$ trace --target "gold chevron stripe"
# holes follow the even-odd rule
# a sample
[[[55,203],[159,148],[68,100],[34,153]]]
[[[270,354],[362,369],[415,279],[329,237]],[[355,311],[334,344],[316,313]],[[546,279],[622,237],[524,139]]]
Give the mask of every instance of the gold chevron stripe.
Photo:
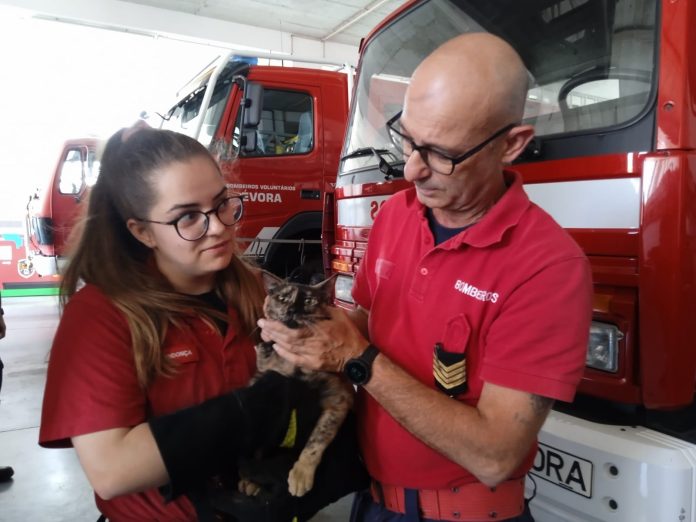
[[[444,373],[448,374],[460,371],[466,371],[466,361],[462,361],[458,363],[455,363],[451,365],[446,365],[438,361],[434,360],[433,367],[434,370],[438,370]]]
[[[442,372],[437,369],[434,369],[433,374],[439,376],[443,379],[449,381],[458,378],[462,376],[466,379],[466,371],[467,370],[463,369],[457,372],[449,373]]]
[[[445,389],[451,389],[467,382],[463,379],[459,381],[451,383],[445,383],[438,379],[437,378],[437,382]]]
[[[452,383],[457,384],[466,382],[466,372],[460,372],[459,374],[451,376],[445,376],[436,371],[434,375],[437,381],[446,386],[450,386]]]

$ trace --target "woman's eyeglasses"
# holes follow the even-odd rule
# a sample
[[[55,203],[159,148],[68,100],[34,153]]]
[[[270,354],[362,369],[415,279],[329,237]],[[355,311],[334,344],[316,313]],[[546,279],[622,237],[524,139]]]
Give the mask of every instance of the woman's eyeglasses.
[[[181,238],[188,241],[195,241],[203,237],[208,231],[210,220],[210,215],[214,213],[222,224],[226,226],[231,226],[237,223],[241,219],[243,212],[243,197],[238,195],[225,198],[215,207],[207,212],[195,210],[186,212],[180,216],[168,222],[154,220],[142,219],[138,218],[138,221],[174,226],[176,231]]]

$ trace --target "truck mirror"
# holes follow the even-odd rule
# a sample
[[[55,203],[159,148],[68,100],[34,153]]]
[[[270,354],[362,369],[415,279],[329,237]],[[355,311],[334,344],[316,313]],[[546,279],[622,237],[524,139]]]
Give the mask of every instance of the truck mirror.
[[[250,130],[244,130],[242,140],[242,148],[243,152],[247,153],[251,153],[255,151],[257,144],[257,135],[256,130],[252,129]]]
[[[253,82],[247,82],[245,88],[244,109],[244,128],[255,128],[260,124],[263,104],[263,94],[264,90],[261,84]]]

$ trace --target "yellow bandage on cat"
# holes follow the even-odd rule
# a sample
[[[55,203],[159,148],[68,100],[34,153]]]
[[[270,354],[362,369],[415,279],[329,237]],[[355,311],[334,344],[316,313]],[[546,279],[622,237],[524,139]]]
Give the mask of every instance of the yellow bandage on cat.
[[[288,428],[284,438],[280,446],[284,448],[290,448],[294,447],[296,441],[297,431],[297,410],[292,408],[291,412]]]

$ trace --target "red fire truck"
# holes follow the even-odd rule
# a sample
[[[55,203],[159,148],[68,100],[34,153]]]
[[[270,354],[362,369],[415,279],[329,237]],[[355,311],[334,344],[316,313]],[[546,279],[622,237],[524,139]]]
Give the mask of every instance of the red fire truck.
[[[100,140],[94,136],[67,140],[63,144],[48,183],[39,189],[28,199],[26,223],[26,258],[19,261],[25,265],[23,270],[43,276],[53,276],[59,273],[58,263],[64,259],[68,236],[75,222],[80,204],[86,196],[88,188],[95,183],[99,170],[98,151]]]
[[[245,195],[245,215],[240,226],[239,236],[245,254],[276,274],[284,276],[301,264],[322,272],[321,234],[324,193],[334,185],[348,112],[348,82],[353,78],[349,67],[344,71],[248,64],[249,60],[230,54],[206,69],[183,89],[184,95],[165,115],[162,127],[191,135],[206,145],[217,156],[224,175],[232,188]]]
[[[352,307],[350,291],[376,211],[391,194],[405,187],[402,160],[395,155],[384,125],[401,107],[404,88],[415,67],[434,48],[460,32],[489,31],[512,43],[524,60],[535,85],[529,92],[525,122],[535,124],[537,137],[514,168],[522,174],[529,197],[548,212],[577,240],[591,261],[594,281],[594,315],[587,352],[586,369],[574,404],[557,404],[541,431],[539,451],[526,485],[536,521],[696,521],[696,251],[696,30],[696,3],[689,0],[558,0],[508,1],[412,0],[388,17],[364,40],[335,192],[327,202],[325,260],[338,274],[336,292],[338,305]]]
[[[348,111],[348,85],[352,72],[318,69],[256,65],[246,58],[230,54],[218,59],[184,87],[179,98],[163,118],[161,127],[187,134],[198,139],[214,153],[230,186],[245,195],[245,216],[240,225],[239,236],[245,255],[253,258],[266,268],[284,277],[301,263],[321,273],[321,224],[324,192],[334,184]],[[95,159],[96,140],[70,140],[65,146],[49,186],[32,197],[28,210],[29,257],[38,273],[43,275],[56,274],[65,253],[67,236],[74,223],[79,203],[98,173],[98,163]]]

